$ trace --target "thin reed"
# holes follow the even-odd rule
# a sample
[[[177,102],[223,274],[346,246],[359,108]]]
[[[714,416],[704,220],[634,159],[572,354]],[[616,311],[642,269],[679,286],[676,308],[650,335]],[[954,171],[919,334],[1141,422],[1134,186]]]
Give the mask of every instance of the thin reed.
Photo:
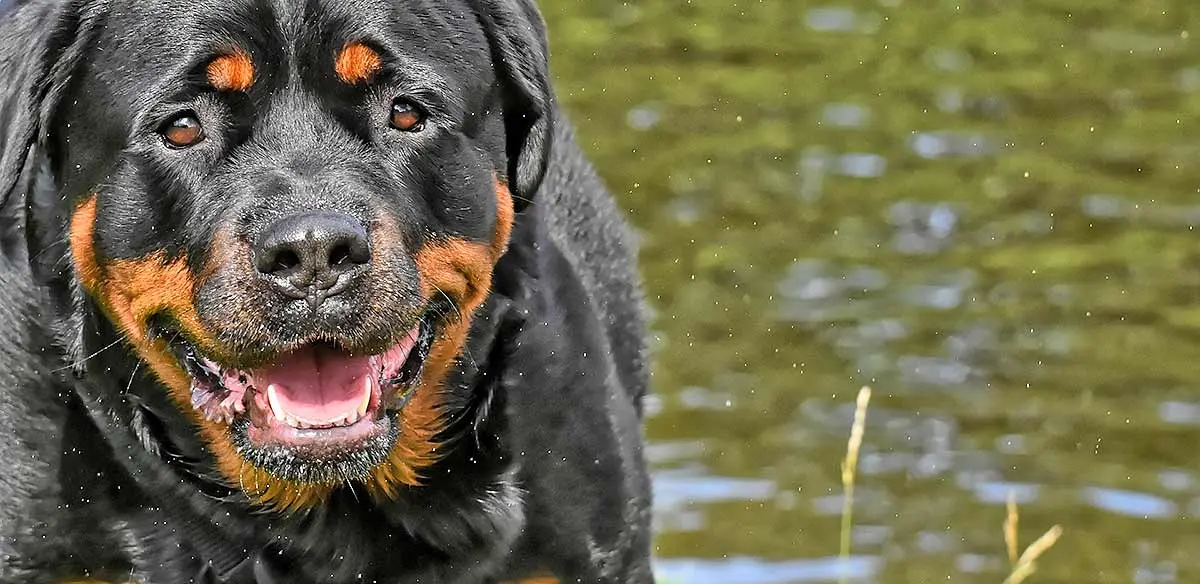
[[[844,490],[843,507],[841,521],[841,536],[839,557],[841,566],[839,582],[843,584],[847,583],[848,565],[851,543],[853,504],[853,497],[858,459],[864,433],[866,416],[871,395],[871,388],[863,386],[858,395],[847,450],[847,454],[841,465],[841,477]]]

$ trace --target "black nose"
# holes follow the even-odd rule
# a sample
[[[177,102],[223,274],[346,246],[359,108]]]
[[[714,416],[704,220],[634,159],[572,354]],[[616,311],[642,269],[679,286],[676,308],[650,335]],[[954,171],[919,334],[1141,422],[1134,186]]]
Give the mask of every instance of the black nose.
[[[286,217],[274,223],[261,233],[254,245],[254,260],[258,272],[279,291],[292,298],[307,300],[314,309],[326,298],[340,294],[354,284],[371,258],[368,233],[360,221],[346,215],[329,212],[307,212]]]

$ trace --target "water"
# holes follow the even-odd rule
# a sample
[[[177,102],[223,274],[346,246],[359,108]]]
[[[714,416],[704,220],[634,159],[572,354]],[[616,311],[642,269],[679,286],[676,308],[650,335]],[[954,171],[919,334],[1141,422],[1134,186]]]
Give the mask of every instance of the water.
[[[1001,582],[1007,568],[1001,526],[1009,492],[1020,502],[1022,546],[1059,522],[1065,537],[1041,560],[1035,582],[1200,583],[1200,251],[1200,45],[1200,5],[1192,0],[992,1],[544,0],[560,98],[574,117],[582,141],[639,230],[644,277],[654,309],[655,395],[648,424],[657,493],[660,571],[670,583],[828,583],[843,574],[859,582]],[[836,562],[841,505],[839,471],[856,391],[866,383],[877,390],[866,429],[850,564]]]

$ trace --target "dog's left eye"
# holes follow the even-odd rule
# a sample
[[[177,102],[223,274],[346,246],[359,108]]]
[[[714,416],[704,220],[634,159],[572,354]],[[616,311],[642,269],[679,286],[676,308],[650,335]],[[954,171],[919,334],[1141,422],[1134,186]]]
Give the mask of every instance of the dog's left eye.
[[[194,113],[188,112],[174,118],[165,125],[160,132],[168,145],[175,148],[184,148],[192,146],[200,142],[204,139],[203,127]]]
[[[423,112],[414,104],[410,101],[403,98],[398,98],[393,101],[390,123],[393,127],[401,131],[412,132],[420,131],[422,129],[425,119]]]

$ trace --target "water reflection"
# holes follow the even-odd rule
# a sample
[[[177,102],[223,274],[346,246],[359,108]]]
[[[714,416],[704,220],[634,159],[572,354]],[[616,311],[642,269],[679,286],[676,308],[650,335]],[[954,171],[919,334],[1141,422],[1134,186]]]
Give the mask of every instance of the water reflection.
[[[858,556],[852,556],[846,563],[835,557],[769,562],[753,557],[739,557],[723,559],[719,561],[692,559],[671,559],[660,562],[660,577],[671,582],[694,582],[700,584],[788,584],[804,582],[832,582],[843,576],[850,582],[866,581],[877,574],[883,565],[879,558]]]
[[[654,324],[656,395],[647,405],[658,512],[660,573],[670,583],[833,582],[842,574],[862,582],[1000,582],[1007,567],[1001,528],[1007,496],[1021,504],[1021,540],[1027,544],[1056,522],[1067,534],[1040,564],[1035,582],[1200,582],[1200,461],[1200,400],[1194,365],[1200,357],[1200,211],[1195,118],[1200,113],[1199,14],[1190,0],[1001,3],[866,1],[648,2],[542,0],[550,28],[560,97],[577,123],[582,141],[637,226]],[[877,388],[862,453],[851,563],[836,563],[842,492],[838,472],[858,386]]]

